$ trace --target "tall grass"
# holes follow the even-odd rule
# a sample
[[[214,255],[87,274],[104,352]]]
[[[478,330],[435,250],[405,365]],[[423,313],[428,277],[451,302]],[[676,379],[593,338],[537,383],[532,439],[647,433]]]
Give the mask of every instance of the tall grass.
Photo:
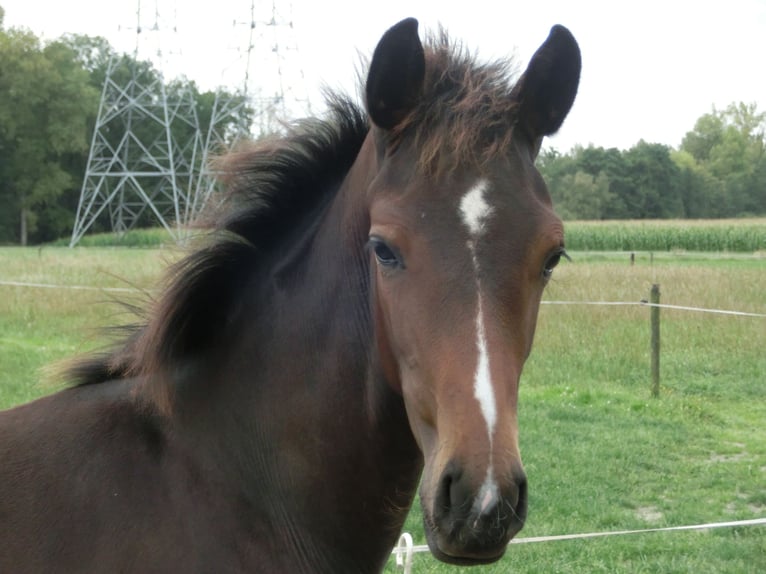
[[[572,221],[565,224],[567,246],[571,249],[585,251],[671,251],[675,250],[700,251],[749,252],[766,251],[766,219],[744,219],[740,220],[662,220],[640,221]]]
[[[165,228],[157,227],[158,228],[133,229],[121,234],[113,233],[99,233],[86,235],[82,237],[78,243],[78,247],[121,247],[144,248],[156,248],[176,243],[175,239]],[[69,245],[69,238],[62,238],[52,243],[51,246],[64,247]]]

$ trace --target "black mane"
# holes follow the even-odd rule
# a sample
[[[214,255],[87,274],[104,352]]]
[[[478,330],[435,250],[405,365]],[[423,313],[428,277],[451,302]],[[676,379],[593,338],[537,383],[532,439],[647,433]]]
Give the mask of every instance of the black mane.
[[[194,356],[207,347],[223,326],[229,305],[238,300],[239,292],[257,264],[260,256],[278,244],[288,231],[325,199],[334,195],[354,161],[369,130],[367,118],[363,110],[347,98],[331,93],[327,96],[328,118],[301,120],[289,128],[286,135],[251,144],[222,158],[218,165],[224,189],[202,226],[211,230],[203,245],[170,268],[161,297],[145,312],[146,320],[128,328],[114,350],[76,360],[64,370],[65,378],[78,386],[162,371],[180,359]]]

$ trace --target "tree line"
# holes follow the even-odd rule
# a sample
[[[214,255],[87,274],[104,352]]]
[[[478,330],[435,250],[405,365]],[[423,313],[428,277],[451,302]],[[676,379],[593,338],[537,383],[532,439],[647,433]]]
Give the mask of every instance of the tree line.
[[[117,54],[104,38],[70,35],[45,43],[25,29],[3,28],[3,11],[0,6],[0,243],[41,243],[71,234],[86,168],[90,143],[97,117],[100,95],[110,63],[118,60],[115,76],[139,73],[144,78],[143,85],[153,85],[151,79],[162,77],[149,62],[137,62],[130,55]],[[716,218],[766,214],[766,113],[758,111],[754,104],[737,103],[723,110],[715,109],[699,118],[678,149],[642,140],[628,150],[590,146],[577,147],[566,153],[546,148],[538,159],[538,166],[547,181],[558,212],[566,219]],[[190,87],[202,130],[208,128],[215,92],[201,92],[192,81],[181,79],[162,85],[168,94]],[[193,138],[189,125],[181,122],[171,127],[177,142]],[[248,125],[254,110],[244,106],[241,118],[231,118],[230,122]],[[243,96],[229,93],[231,99]]]
[[[628,150],[590,146],[576,147],[568,153],[562,154],[553,149],[544,150],[538,160],[538,165],[549,186],[558,213],[566,219],[588,219],[723,218],[766,215],[766,113],[758,111],[755,104],[736,103],[723,110],[715,109],[699,118],[677,149],[662,144],[640,141]]]
[[[71,234],[87,164],[92,135],[96,124],[100,98],[109,65],[113,80],[126,82],[132,74],[141,77],[141,86],[153,86],[159,99],[161,90],[170,95],[184,90],[191,93],[200,129],[206,131],[210,123],[216,92],[198,90],[195,83],[183,78],[164,83],[160,73],[150,62],[136,61],[133,56],[117,53],[105,38],[76,35],[67,35],[45,43],[28,30],[3,27],[4,10],[0,6],[0,244],[45,242]],[[239,116],[225,118],[221,130],[226,132],[228,125],[249,125],[254,110],[239,106]],[[170,125],[174,141],[189,141],[194,135],[188,123],[180,121]],[[244,96],[237,93],[223,93],[231,103]],[[108,137],[116,143],[123,134],[109,133]],[[158,130],[157,123],[135,129]],[[93,231],[105,230],[106,225],[97,224]]]

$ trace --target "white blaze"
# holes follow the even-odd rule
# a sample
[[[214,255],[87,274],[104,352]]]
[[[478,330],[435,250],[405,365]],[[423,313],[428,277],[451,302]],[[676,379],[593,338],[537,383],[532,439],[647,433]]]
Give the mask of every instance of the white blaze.
[[[477,340],[478,358],[476,370],[474,377],[474,395],[480,404],[481,410],[487,425],[490,443],[492,440],[496,419],[496,408],[494,392],[492,384],[486,338],[481,298],[481,293],[479,293],[477,318],[476,320]]]
[[[470,234],[468,245],[472,258],[476,278],[478,303],[477,307],[476,330],[478,358],[474,379],[474,395],[478,401],[487,426],[490,444],[492,440],[496,419],[496,402],[492,383],[483,312],[481,287],[479,277],[479,267],[476,252],[476,245],[484,230],[485,222],[492,212],[492,208],[486,201],[485,194],[488,188],[488,182],[482,178],[463,196],[460,205],[462,219]]]

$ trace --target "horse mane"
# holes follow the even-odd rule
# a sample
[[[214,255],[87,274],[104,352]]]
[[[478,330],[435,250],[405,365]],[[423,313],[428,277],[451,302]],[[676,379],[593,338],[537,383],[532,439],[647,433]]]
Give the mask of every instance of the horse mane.
[[[329,92],[326,96],[329,110],[327,119],[303,119],[287,127],[287,133],[244,145],[221,158],[214,167],[219,174],[223,189],[198,226],[209,231],[202,239],[202,245],[171,266],[165,278],[162,294],[143,311],[137,324],[121,328],[120,340],[114,349],[80,358],[64,366],[61,375],[76,386],[80,386],[166,371],[183,359],[194,356],[211,346],[227,319],[227,310],[252,274],[262,255],[274,247],[303,218],[325,199],[334,194],[353,163],[369,130],[366,114],[348,98]]]
[[[370,129],[366,113],[349,99],[329,91],[326,95],[329,111],[328,119],[304,119],[287,128],[287,134],[251,144],[224,157],[217,166],[224,187],[212,212],[203,221],[211,231],[203,244],[170,268],[160,298],[149,305],[138,324],[125,328],[115,349],[75,360],[66,366],[62,376],[76,386],[94,384],[110,380],[163,373],[212,347],[227,321],[228,313],[262,256],[280,242],[293,227],[326,199],[333,196],[354,161]],[[507,60],[481,64],[459,44],[453,43],[441,27],[436,34],[427,36],[425,44],[426,68],[423,96],[416,107],[391,134],[393,145],[407,138],[419,152],[418,165],[431,174],[450,171],[458,164],[480,165],[509,147],[517,108],[511,97],[511,66]]]

